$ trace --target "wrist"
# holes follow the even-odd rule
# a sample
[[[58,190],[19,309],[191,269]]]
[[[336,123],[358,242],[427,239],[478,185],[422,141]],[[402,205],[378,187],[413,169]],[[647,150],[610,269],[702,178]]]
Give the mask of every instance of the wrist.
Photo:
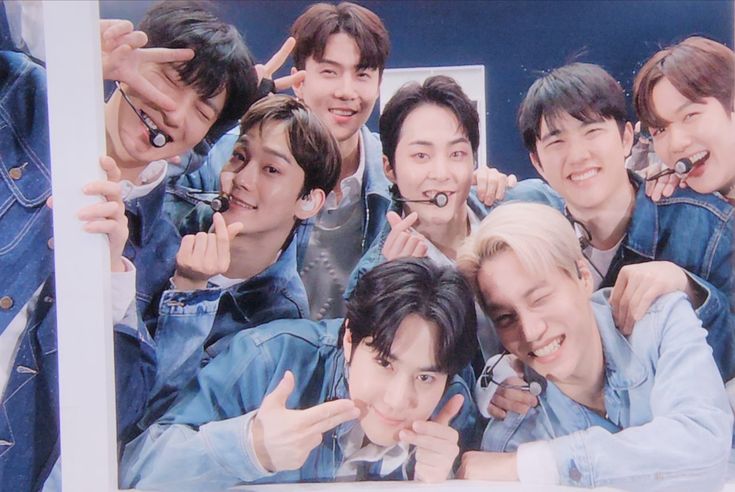
[[[273,473],[277,470],[275,470],[271,461],[265,445],[264,433],[262,424],[256,415],[252,421],[251,429],[253,449],[254,453],[259,465],[269,473]]]
[[[172,283],[175,290],[184,291],[190,291],[202,289],[206,288],[207,284],[207,280],[198,280],[190,278],[180,275],[177,271],[171,279],[171,283]]]

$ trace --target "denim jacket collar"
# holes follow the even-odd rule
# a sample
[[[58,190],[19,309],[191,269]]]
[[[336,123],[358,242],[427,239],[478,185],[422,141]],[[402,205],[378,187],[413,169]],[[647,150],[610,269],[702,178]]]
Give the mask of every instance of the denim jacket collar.
[[[146,244],[151,241],[159,225],[159,220],[166,220],[163,211],[166,179],[164,180],[152,190],[144,196],[135,199],[130,202],[126,208],[131,213],[139,217],[140,237],[140,244]]]
[[[630,181],[636,189],[635,204],[630,222],[624,242],[625,247],[648,259],[653,260],[655,256],[659,228],[657,206],[645,193],[645,184],[642,178],[633,172],[628,171]]]
[[[383,168],[382,159],[383,154],[380,140],[375,137],[365,125],[360,129],[362,142],[364,146],[365,164],[365,173],[363,183],[363,187],[365,199],[370,195],[377,195],[381,198],[387,200],[391,199],[389,191],[390,183],[385,175]]]
[[[648,377],[648,372],[644,364],[634,352],[627,339],[620,333],[613,320],[611,308],[609,304],[609,298],[612,288],[605,288],[594,293],[591,300],[592,307],[602,342],[606,373],[607,385],[615,390],[626,390],[637,387],[644,383]]]

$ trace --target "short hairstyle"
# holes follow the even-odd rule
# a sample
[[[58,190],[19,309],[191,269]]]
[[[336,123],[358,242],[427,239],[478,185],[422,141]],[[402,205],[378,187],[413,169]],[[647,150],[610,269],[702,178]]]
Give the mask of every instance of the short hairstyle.
[[[733,87],[735,83],[735,53],[725,45],[700,36],[692,36],[679,43],[661,50],[652,56],[637,73],[634,83],[634,103],[637,114],[643,125],[650,128],[664,127],[667,123],[657,113],[652,102],[652,93],[655,86],[662,78],[666,78],[683,96],[694,102],[700,102],[703,98],[710,97],[716,98],[727,112],[733,112]]]
[[[458,84],[452,78],[440,75],[427,78],[421,85],[417,82],[410,82],[402,86],[387,103],[384,108],[379,120],[379,130],[384,155],[388,158],[391,167],[395,168],[395,153],[404,121],[413,110],[422,105],[430,104],[445,108],[455,115],[462,129],[470,142],[472,150],[476,156],[479,145],[479,115],[473,103]]]
[[[212,127],[217,127],[220,122],[233,121],[240,118],[255,97],[257,80],[252,56],[236,28],[217,19],[211,11],[210,4],[206,2],[189,0],[160,2],[147,11],[138,28],[148,35],[147,47],[188,48],[195,50],[195,56],[190,60],[177,64],[177,71],[183,83],[194,88],[201,97],[207,100],[226,88],[226,99],[222,110]]]
[[[390,42],[388,32],[382,21],[376,14],[364,7],[350,2],[342,2],[337,5],[322,3],[312,5],[296,19],[291,28],[291,34],[297,41],[292,53],[295,67],[300,70],[304,69],[307,58],[312,57],[317,61],[322,61],[329,37],[334,34],[344,33],[353,38],[358,47],[360,54],[358,69],[378,69],[381,76],[390,50]]]
[[[585,123],[607,119],[615,119],[622,134],[627,118],[627,112],[624,91],[618,82],[600,66],[586,63],[573,63],[555,69],[537,79],[529,89],[519,108],[517,121],[525,146],[529,152],[536,153],[536,143],[540,136],[541,118],[550,129],[555,128],[555,120],[566,113]]]
[[[487,314],[486,302],[479,288],[478,275],[483,263],[499,253],[506,251],[512,251],[527,271],[550,272],[556,267],[576,279],[579,273],[577,261],[583,258],[579,242],[569,221],[557,210],[547,205],[527,202],[511,202],[497,207],[487,215],[480,225],[460,247],[457,257],[457,265],[476,293],[479,302]]]
[[[352,337],[352,346],[356,347],[362,341],[370,337],[365,343],[384,357],[388,356],[400,323],[408,316],[414,314],[439,328],[434,357],[440,372],[453,376],[469,364],[477,349],[476,326],[476,316],[473,297],[469,286],[460,273],[452,266],[438,266],[427,258],[403,258],[382,263],[361,277],[348,301],[346,317]]]
[[[240,136],[257,126],[260,131],[267,122],[285,122],[289,149],[299,166],[303,169],[305,177],[301,195],[305,195],[315,188],[321,189],[328,195],[336,185],[341,170],[341,156],[338,145],[332,134],[319,118],[302,103],[289,95],[272,95],[255,103],[241,119],[240,128]]]

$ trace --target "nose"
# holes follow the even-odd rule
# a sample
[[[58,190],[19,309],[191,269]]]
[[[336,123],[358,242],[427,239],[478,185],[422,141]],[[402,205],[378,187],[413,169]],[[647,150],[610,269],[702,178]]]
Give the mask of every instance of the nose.
[[[355,85],[352,74],[348,72],[345,72],[340,79],[335,91],[335,97],[339,99],[348,100],[357,98],[357,94],[355,89]]]
[[[582,139],[570,139],[569,146],[569,151],[568,158],[571,164],[582,164],[586,162],[591,157],[591,153],[589,148],[589,144]]]
[[[383,398],[386,405],[393,411],[398,411],[410,408],[415,405],[416,394],[412,378],[405,375],[395,374],[390,380],[386,382],[384,396]]]
[[[449,167],[450,163],[448,159],[444,157],[440,156],[436,156],[431,160],[429,171],[428,178],[438,181],[442,181],[448,179],[449,175]]]
[[[252,159],[238,171],[234,177],[233,182],[234,186],[250,190],[254,190],[257,184],[259,164]]]
[[[537,313],[527,311],[518,313],[520,323],[521,323],[522,332],[526,342],[534,342],[542,339],[547,327],[543,317]]]
[[[668,146],[673,155],[683,156],[686,152],[691,143],[691,139],[687,130],[681,125],[671,123],[667,129],[668,135]]]
[[[174,128],[179,128],[183,126],[188,116],[194,114],[195,107],[198,97],[192,90],[190,93],[174,99],[175,100],[176,108],[172,110],[162,110],[164,124],[169,127]]]

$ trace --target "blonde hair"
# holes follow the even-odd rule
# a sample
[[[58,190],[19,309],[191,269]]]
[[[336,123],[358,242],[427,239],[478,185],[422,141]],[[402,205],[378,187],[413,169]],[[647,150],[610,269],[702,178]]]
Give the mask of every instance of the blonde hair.
[[[520,202],[512,202],[496,207],[482,222],[478,228],[467,238],[458,251],[457,265],[474,290],[481,305],[485,310],[485,301],[479,289],[478,274],[483,262],[504,251],[512,251],[526,270],[530,272],[538,271],[549,274],[554,268],[559,268],[573,278],[579,278],[577,261],[583,258],[579,242],[570,223],[558,210],[543,204]]]

